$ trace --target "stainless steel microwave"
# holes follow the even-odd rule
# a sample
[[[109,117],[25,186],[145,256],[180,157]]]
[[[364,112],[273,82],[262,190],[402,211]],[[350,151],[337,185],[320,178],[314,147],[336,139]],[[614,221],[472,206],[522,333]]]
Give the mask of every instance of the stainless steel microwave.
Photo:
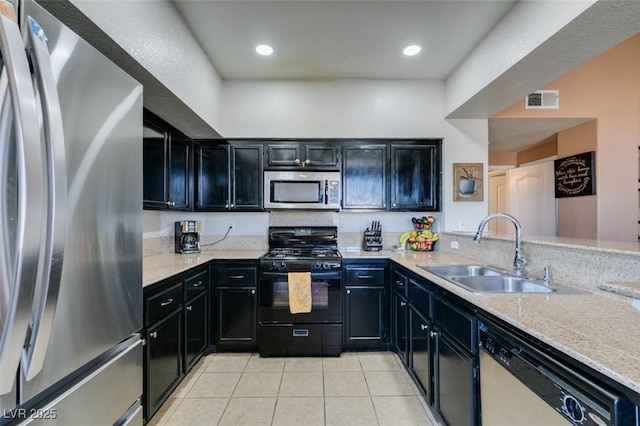
[[[340,172],[278,171],[264,171],[264,209],[309,209],[340,210]]]

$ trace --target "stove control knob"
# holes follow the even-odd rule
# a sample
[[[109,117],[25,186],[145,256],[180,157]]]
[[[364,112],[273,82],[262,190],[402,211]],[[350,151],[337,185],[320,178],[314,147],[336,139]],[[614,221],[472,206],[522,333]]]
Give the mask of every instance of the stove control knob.
[[[282,270],[286,269],[287,266],[285,262],[283,261],[281,261],[278,269]]]
[[[270,265],[270,269],[272,270],[276,270],[277,269],[277,265],[276,262],[272,262]]]
[[[330,269],[330,267],[329,263],[325,262],[322,267],[324,268],[322,269]]]
[[[314,269],[319,270],[317,269],[322,269],[322,265],[319,261],[314,263],[313,268]]]

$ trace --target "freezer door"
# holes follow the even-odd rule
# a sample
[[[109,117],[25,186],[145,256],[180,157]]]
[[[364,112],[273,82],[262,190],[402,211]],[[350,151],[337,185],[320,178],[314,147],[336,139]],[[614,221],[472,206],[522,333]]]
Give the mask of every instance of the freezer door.
[[[64,258],[55,313],[49,321],[50,337],[44,353],[39,356],[44,362],[41,371],[32,378],[22,377],[20,401],[24,402],[43,392],[52,392],[51,387],[71,374],[81,370],[94,359],[142,327],[142,172],[142,86],[33,1],[24,1],[22,31],[26,31],[29,16],[41,27],[48,48],[59,100],[64,134],[67,192]]]
[[[52,401],[45,405],[9,411],[11,415],[20,420],[25,420],[25,425],[61,426],[80,425],[112,425],[129,421],[131,425],[142,425],[139,408],[142,391],[142,342],[137,334],[130,339],[117,346],[96,368],[65,389]]]

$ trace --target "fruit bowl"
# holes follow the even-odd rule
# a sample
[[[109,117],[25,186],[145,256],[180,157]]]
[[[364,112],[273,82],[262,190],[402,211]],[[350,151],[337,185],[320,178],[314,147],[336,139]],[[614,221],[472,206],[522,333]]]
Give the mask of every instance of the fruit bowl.
[[[408,242],[407,243],[407,247],[409,250],[416,251],[433,251],[435,247],[437,240],[435,241],[428,240],[423,242],[419,242],[417,241],[412,243]]]

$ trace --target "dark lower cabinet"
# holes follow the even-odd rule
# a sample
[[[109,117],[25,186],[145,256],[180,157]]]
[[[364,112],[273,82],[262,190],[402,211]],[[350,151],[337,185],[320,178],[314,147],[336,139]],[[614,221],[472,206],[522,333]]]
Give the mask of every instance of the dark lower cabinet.
[[[386,350],[389,346],[389,265],[387,261],[365,261],[349,260],[345,263],[343,280],[344,284],[344,296],[343,300],[344,306],[343,326],[344,333],[343,344],[345,350]]]
[[[393,317],[394,337],[393,344],[396,352],[403,362],[405,366],[409,366],[408,351],[408,337],[407,333],[408,315],[408,306],[407,299],[396,290],[393,297]]]
[[[218,317],[217,322],[218,326],[217,339],[217,343],[218,349],[230,349],[234,347],[254,346],[257,342],[257,320],[256,316],[257,308],[257,297],[255,288],[219,288],[217,291],[217,309]]]
[[[257,335],[258,323],[257,314],[258,292],[257,288],[258,280],[257,263],[253,261],[229,261],[222,263],[213,263],[211,271],[215,279],[216,290],[212,321],[214,333],[211,338],[215,345],[217,351],[250,351],[257,348]]]
[[[457,345],[443,333],[435,333],[436,338],[435,389],[435,403],[437,412],[448,425],[462,426],[476,424],[476,414],[477,406],[476,402],[477,363],[477,358],[472,356]]]
[[[147,421],[151,418],[169,395],[205,352],[209,344],[208,334],[209,314],[209,277],[208,266],[196,268],[144,289],[145,303],[144,308],[145,326],[144,333],[146,344],[144,360],[144,416]]]
[[[386,311],[387,301],[385,288],[377,286],[371,287],[361,287],[349,286],[345,288],[344,311],[344,326],[345,340],[344,338],[345,349],[379,349],[384,346],[386,338]]]
[[[204,292],[199,295],[185,304],[185,371],[190,370],[200,358],[205,351],[208,345],[208,292]]]
[[[156,411],[179,382],[183,376],[182,361],[182,326],[183,312],[180,308],[146,330],[145,383],[145,418],[149,419]]]
[[[432,341],[433,327],[431,321],[420,312],[412,307],[409,310],[411,330],[410,333],[410,369],[414,377],[424,394],[427,404],[433,403],[433,382],[432,378],[433,372],[433,354]]]

